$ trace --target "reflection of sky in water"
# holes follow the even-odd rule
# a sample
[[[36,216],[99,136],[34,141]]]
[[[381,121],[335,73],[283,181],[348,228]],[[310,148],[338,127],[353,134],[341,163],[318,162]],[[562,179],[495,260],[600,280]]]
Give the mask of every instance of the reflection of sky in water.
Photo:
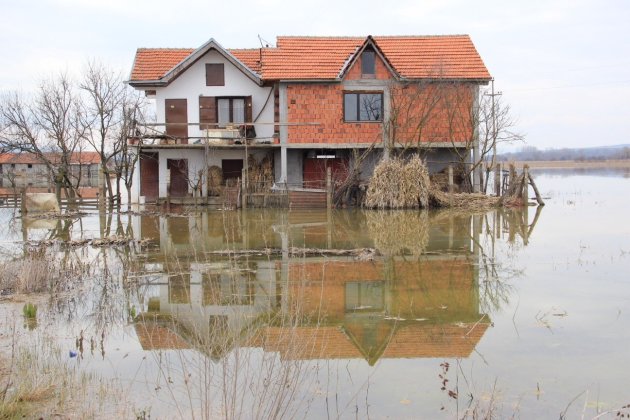
[[[429,321],[447,327],[469,320],[459,315],[446,316],[465,309],[472,319],[480,314],[478,301],[491,286],[481,264],[479,293],[459,293],[440,308],[453,284],[438,293],[435,285],[402,294],[411,286],[395,279],[406,266],[419,270],[407,282],[440,277],[437,267],[453,267],[448,261],[414,266],[414,243],[422,242],[421,250],[432,259],[444,252],[460,258],[471,258],[471,218],[450,222],[448,218],[430,218],[427,230],[419,230],[409,238],[404,235],[413,229],[403,229],[388,236],[375,216],[351,212],[336,212],[332,231],[326,227],[326,214],[302,213],[287,230],[279,221],[294,218],[271,212],[249,214],[247,221],[231,214],[208,220],[163,222],[148,219],[135,224],[135,233],[142,230],[163,246],[144,267],[157,272],[171,264],[164,262],[164,250],[182,256],[183,230],[207,232],[198,245],[219,250],[228,238],[239,238],[236,247],[281,247],[283,243],[299,246],[361,247],[379,245],[395,254],[406,253],[406,257],[394,257],[390,266],[371,263],[377,275],[350,265],[349,276],[361,277],[338,286],[341,313],[322,324],[340,330],[376,362],[373,367],[361,358],[320,359],[302,362],[310,378],[297,390],[307,417],[376,417],[409,418],[460,417],[470,391],[483,402],[495,384],[499,392],[496,397],[506,417],[514,413],[516,403],[525,418],[557,416],[577,394],[583,393],[567,416],[581,415],[584,405],[592,418],[594,400],[609,408],[627,403],[630,332],[630,226],[627,222],[628,191],[627,171],[575,171],[532,171],[546,203],[525,247],[521,239],[509,243],[508,232],[477,237],[487,258],[495,254],[498,277],[508,286],[504,301],[483,306],[493,324],[484,331],[471,355],[459,360],[436,354],[430,357],[378,357],[382,331],[393,331],[381,313],[392,307],[397,311],[386,315],[393,319],[404,311],[406,320],[415,312],[420,323]],[[192,350],[149,352],[142,350],[135,329],[117,316],[110,321],[104,361],[97,351],[80,362],[82,366],[119,379],[139,396],[140,406],[154,406],[151,414],[158,417],[176,413],[155,365],[160,358],[169,360],[177,398],[185,398],[184,385],[176,374],[183,357],[193,364],[199,354]],[[78,324],[65,324],[63,315],[52,321],[62,337],[62,347],[74,347],[74,339],[83,328],[87,337],[100,337],[100,329],[94,328],[99,302],[87,295],[84,303],[76,306],[74,318],[84,320]],[[237,303],[248,307],[250,320],[267,307],[282,307],[283,302],[260,297],[269,289],[252,289],[248,279],[263,275],[267,284],[281,280],[272,263],[264,268],[253,259],[252,271],[237,273],[238,288],[249,288],[255,297]],[[155,273],[131,300],[139,311],[146,311],[149,298],[157,299],[164,294],[164,278]],[[441,390],[441,361],[450,361],[449,386],[460,383],[459,416],[454,400]],[[81,219],[82,229],[73,227],[72,236],[97,237],[103,224],[95,214]],[[203,276],[190,275],[190,290],[170,290],[171,296],[185,296],[188,303],[205,284]],[[3,212],[3,235],[18,241],[23,237],[18,226],[15,230]],[[119,290],[112,290],[117,311],[125,313],[126,301]],[[254,367],[265,356],[259,348],[246,350]],[[249,226],[248,234],[227,235],[225,226]],[[320,275],[331,285],[336,281],[333,273],[315,273],[311,283]],[[220,280],[222,301],[236,303],[229,298],[224,281]],[[194,317],[195,306],[188,305],[191,314],[181,306],[181,316]],[[496,216],[492,212],[485,216],[491,232]],[[46,236],[46,229],[33,229],[29,234]],[[528,208],[528,221],[532,223],[536,209]],[[330,294],[324,304],[334,307],[334,295]],[[223,362],[214,360],[213,367],[219,372]],[[281,359],[282,351],[267,353]],[[386,272],[397,273],[388,282]],[[219,270],[222,264],[214,263],[212,270]],[[165,388],[155,391],[158,381]],[[414,226],[424,221],[414,218]],[[414,240],[424,233],[427,238]],[[432,320],[435,313],[444,314]],[[343,271],[343,263],[335,269]]]

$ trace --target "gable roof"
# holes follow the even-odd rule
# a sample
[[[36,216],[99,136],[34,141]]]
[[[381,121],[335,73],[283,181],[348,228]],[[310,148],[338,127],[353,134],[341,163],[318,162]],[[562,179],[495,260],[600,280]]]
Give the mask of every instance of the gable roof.
[[[195,50],[182,48],[178,49],[150,49],[144,48],[138,49],[135,57],[129,84],[133,86],[163,86],[167,85],[190,67],[210,50],[216,51],[256,83],[261,84],[260,76],[254,69],[257,65],[251,49],[245,50],[235,50],[247,64],[243,62],[229,50],[224,48],[212,38]]]
[[[492,78],[468,34],[437,36],[312,37],[306,36],[281,36],[277,38],[277,46],[272,48],[238,49],[225,50],[212,39],[197,50],[189,49],[137,49],[129,84],[136,85],[151,82],[163,81],[184,70],[211,48],[215,48],[236,65],[242,66],[261,80],[340,80],[345,72],[357,58],[360,52],[368,43],[372,43],[396,77],[403,79],[418,79],[433,78],[487,82]]]

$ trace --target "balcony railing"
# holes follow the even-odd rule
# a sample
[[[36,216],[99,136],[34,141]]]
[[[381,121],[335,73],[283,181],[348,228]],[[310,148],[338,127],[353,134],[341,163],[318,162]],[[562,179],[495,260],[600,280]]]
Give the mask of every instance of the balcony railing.
[[[187,126],[200,127],[199,131],[203,133],[201,136],[177,136],[166,132],[166,124],[162,123],[136,123],[132,129],[128,139],[128,144],[135,145],[170,145],[193,144],[207,144],[221,145],[262,143],[274,143],[273,139],[258,139],[254,125],[249,123],[219,127],[215,124],[208,128],[208,124],[190,123],[168,123],[169,127]]]

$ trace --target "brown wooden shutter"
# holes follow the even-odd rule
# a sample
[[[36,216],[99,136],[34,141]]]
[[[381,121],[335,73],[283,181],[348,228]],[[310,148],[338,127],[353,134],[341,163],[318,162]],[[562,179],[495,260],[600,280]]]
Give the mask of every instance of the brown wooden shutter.
[[[216,101],[215,97],[201,96],[199,98],[199,115],[200,129],[204,130],[216,128],[217,118],[216,105]]]
[[[224,69],[224,63],[209,63],[205,65],[206,71],[206,86],[225,86]]]
[[[250,123],[251,123],[253,118],[252,115],[252,96],[247,96],[245,99],[245,122]]]

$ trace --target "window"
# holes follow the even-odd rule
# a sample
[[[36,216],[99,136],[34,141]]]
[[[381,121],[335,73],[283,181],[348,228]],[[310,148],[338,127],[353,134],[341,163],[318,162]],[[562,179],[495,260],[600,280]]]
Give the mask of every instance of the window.
[[[371,50],[365,50],[361,56],[361,64],[362,76],[374,77],[375,73],[375,52]]]
[[[206,64],[206,86],[225,86],[224,71],[224,63],[214,63],[212,64]]]
[[[32,164],[28,164],[27,167],[30,169],[33,167]]]
[[[365,121],[382,121],[383,117],[382,92],[374,93],[360,92],[362,93],[344,93],[344,119],[346,122]]]
[[[245,122],[245,98],[217,98],[217,121],[219,127],[224,127],[228,124],[241,124]]]
[[[199,96],[199,120],[201,129],[225,128],[228,125],[241,125],[246,122],[252,122],[252,96],[240,97],[215,97]],[[256,135],[248,135],[252,139]]]

